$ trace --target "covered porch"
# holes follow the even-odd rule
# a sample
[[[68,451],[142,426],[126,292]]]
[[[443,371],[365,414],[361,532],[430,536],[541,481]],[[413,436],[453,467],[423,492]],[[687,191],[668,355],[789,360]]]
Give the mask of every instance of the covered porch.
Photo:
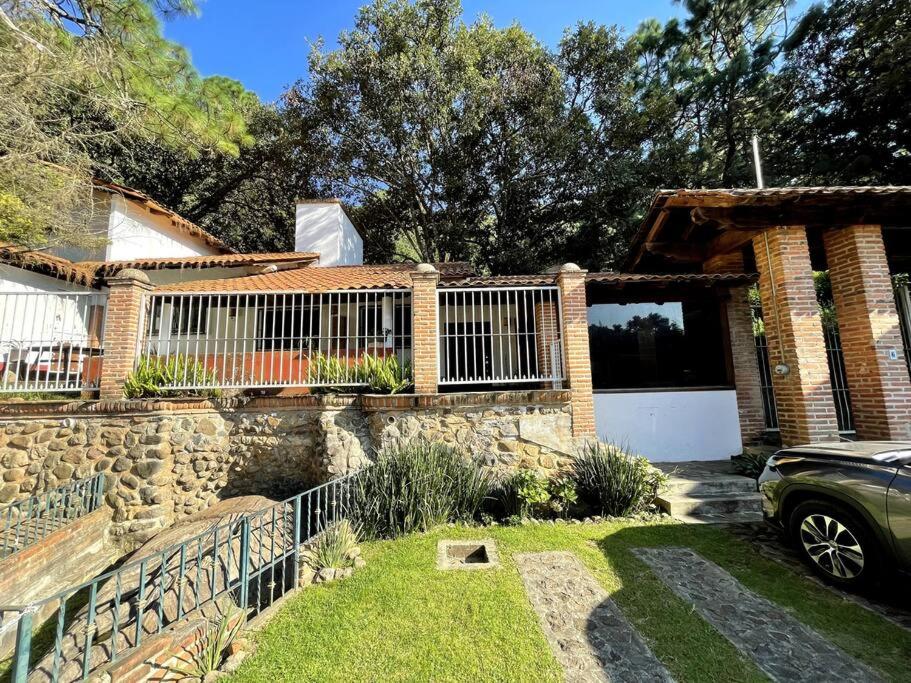
[[[911,261],[911,187],[839,187],[659,191],[634,241],[626,267],[636,273],[758,273],[758,299],[751,302],[748,287],[730,298],[729,315],[751,316],[755,324],[730,341],[735,370],[741,430],[745,442],[766,437],[776,424],[781,442],[786,445],[845,437],[888,440],[911,439],[911,384],[907,360],[909,317],[907,275]]]

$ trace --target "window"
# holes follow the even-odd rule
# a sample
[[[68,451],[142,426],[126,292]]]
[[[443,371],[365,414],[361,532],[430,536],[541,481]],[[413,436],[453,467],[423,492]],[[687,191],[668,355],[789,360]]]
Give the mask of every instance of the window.
[[[596,304],[589,307],[588,316],[593,385],[595,390],[713,386],[729,384],[724,336],[719,301],[715,299],[620,304],[616,303]]]
[[[207,298],[193,296],[191,297],[181,297],[173,299],[171,309],[171,322],[170,331],[173,336],[203,335],[207,333],[208,325],[209,302]]]

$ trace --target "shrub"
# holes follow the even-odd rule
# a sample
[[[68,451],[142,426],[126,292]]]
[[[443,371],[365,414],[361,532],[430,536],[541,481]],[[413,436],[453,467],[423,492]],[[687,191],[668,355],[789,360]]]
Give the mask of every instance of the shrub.
[[[355,481],[354,492],[354,519],[366,538],[392,538],[414,531],[423,531],[447,522],[469,522],[477,518],[482,503],[492,489],[493,481],[478,462],[468,458],[459,451],[445,444],[417,441],[384,449],[379,452],[374,463],[359,474]]]
[[[616,445],[596,442],[587,444],[577,456],[573,464],[572,477],[582,498],[591,505],[600,510],[601,514],[611,516],[627,516],[647,509],[654,501],[660,489],[666,481],[666,476],[648,463],[645,458],[628,454]]]
[[[218,396],[221,392],[217,389],[166,389],[168,385],[185,384],[200,386],[217,384],[218,380],[216,374],[194,359],[190,359],[185,356],[175,356],[168,358],[142,356],[136,369],[127,376],[124,383],[124,395],[128,398],[164,398],[186,396],[198,396],[209,397]]]
[[[732,458],[733,464],[736,471],[741,474],[756,479],[760,476],[764,469],[768,458],[768,454],[754,451],[746,451],[741,454]]]
[[[317,380],[322,383],[311,390],[317,393],[331,393],[369,391],[382,394],[394,394],[403,392],[412,386],[410,363],[401,364],[395,355],[381,358],[365,354],[355,363],[350,365],[343,359],[318,353],[311,358],[309,373],[311,380]]]
[[[343,520],[328,527],[315,541],[309,552],[308,561],[313,569],[317,570],[327,568],[338,569],[353,566],[354,552],[358,542],[358,530],[347,520]]]
[[[542,510],[550,500],[550,495],[546,478],[536,471],[528,469],[521,469],[512,474],[502,485],[502,495],[504,499],[504,506],[507,511],[520,517],[529,517]]]
[[[563,516],[567,516],[570,508],[578,502],[578,494],[575,483],[570,477],[562,476],[551,480],[548,486],[548,490],[551,497],[551,502],[555,511]]]
[[[185,678],[205,679],[207,675],[218,670],[224,660],[226,651],[240,632],[246,622],[245,616],[239,608],[232,607],[225,612],[217,623],[208,620],[208,627],[201,639],[201,645],[199,651],[192,655],[190,660],[181,666],[172,667],[171,671]]]

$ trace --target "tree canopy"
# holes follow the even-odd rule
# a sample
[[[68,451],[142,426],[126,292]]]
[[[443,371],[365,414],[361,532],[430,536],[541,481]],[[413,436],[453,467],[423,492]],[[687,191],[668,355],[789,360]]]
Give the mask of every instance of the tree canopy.
[[[58,217],[76,215],[92,173],[125,183],[148,193],[243,250],[287,249],[292,245],[294,200],[300,196],[341,198],[364,236],[368,260],[470,260],[483,272],[533,272],[567,259],[600,270],[618,263],[653,191],[660,187],[740,187],[754,184],[749,138],[761,137],[767,182],[776,184],[911,183],[911,3],[901,0],[828,0],[795,17],[791,0],[680,0],[685,16],[663,23],[649,20],[628,36],[616,27],[584,23],[567,28],[559,44],[548,48],[518,24],[499,28],[484,16],[467,22],[459,0],[374,0],[360,10],[334,50],[313,46],[306,74],[274,105],[264,105],[234,80],[199,77],[183,49],[161,38],[159,19],[196,10],[189,0],[0,0],[0,93],[10,105],[0,109],[0,239],[42,245],[68,235]]]

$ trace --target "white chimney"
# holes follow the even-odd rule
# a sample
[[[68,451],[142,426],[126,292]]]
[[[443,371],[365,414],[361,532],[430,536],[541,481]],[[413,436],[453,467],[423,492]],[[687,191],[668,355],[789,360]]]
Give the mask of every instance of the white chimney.
[[[363,240],[344,211],[338,199],[327,200],[299,200],[296,205],[295,251],[320,253],[319,266],[354,265],[363,265]]]

